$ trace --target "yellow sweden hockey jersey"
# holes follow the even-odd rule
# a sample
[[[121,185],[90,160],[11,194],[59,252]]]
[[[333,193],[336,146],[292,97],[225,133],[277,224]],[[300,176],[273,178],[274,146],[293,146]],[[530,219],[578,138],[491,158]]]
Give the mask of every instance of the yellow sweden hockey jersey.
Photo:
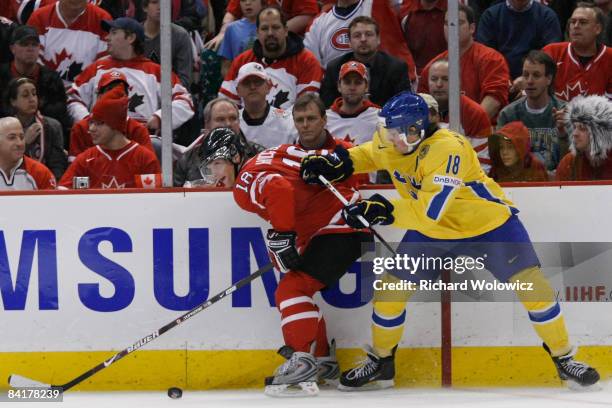
[[[490,231],[500,226],[513,214],[519,213],[512,202],[507,199],[498,184],[484,174],[480,166],[477,156],[470,143],[463,136],[446,129],[440,129],[422,142],[414,152],[406,155],[397,152],[391,143],[383,143],[379,133],[387,131],[382,128],[374,134],[372,141],[360,145],[349,150],[356,173],[366,173],[381,169],[388,171],[401,198],[392,201],[395,208],[393,214],[395,218],[394,226],[417,231],[431,238],[440,239],[457,239],[473,237]]]

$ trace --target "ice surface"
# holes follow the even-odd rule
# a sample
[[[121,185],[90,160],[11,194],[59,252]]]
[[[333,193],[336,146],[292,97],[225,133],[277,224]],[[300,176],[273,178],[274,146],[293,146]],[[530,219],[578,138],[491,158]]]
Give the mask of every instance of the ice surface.
[[[242,407],[249,408],[268,407],[291,408],[297,407],[332,408],[348,407],[353,408],[372,408],[376,407],[393,408],[422,408],[458,407],[473,408],[510,408],[525,407],[548,408],[565,408],[612,407],[612,384],[603,384],[601,391],[587,392],[575,392],[567,389],[557,388],[438,389],[398,389],[370,392],[346,393],[335,390],[322,390],[319,396],[311,398],[271,398],[264,396],[261,390],[228,391],[184,391],[182,399],[172,400],[163,391],[139,392],[110,392],[102,393],[80,392],[66,392],[63,403],[48,403],[41,406],[39,403],[11,403],[18,408],[36,408],[57,406],[63,408],[130,408],[134,407],[161,408],[186,408],[190,407],[207,408],[229,408]]]

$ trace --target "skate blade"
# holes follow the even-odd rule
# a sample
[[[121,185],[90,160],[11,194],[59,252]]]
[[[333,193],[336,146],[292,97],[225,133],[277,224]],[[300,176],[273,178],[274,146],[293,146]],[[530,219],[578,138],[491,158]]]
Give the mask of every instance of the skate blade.
[[[602,390],[602,385],[598,382],[594,384],[588,385],[581,385],[581,384],[574,381],[568,380],[564,381],[562,382],[564,382],[566,387],[572,391],[577,392],[582,392],[586,393],[593,392],[597,392]]]
[[[297,384],[290,384],[268,385],[265,387],[264,394],[270,397],[277,397],[281,398],[288,397],[309,397],[318,396],[319,390],[317,383],[313,381],[309,381],[307,382],[301,382]]]
[[[336,389],[340,385],[339,381],[339,377],[335,379],[319,379],[318,382],[318,387],[321,389]]]
[[[379,381],[374,381],[366,384],[360,387],[352,387],[339,384],[337,388],[338,390],[346,392],[374,391],[379,390],[390,388],[394,386],[394,380],[377,380]]]

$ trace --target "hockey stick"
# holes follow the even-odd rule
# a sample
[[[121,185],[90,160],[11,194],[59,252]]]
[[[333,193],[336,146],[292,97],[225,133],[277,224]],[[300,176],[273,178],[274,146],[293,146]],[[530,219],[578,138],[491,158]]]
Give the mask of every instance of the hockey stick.
[[[207,301],[202,303],[149,335],[144,337],[125,349],[117,353],[110,358],[70,381],[61,385],[56,385],[48,384],[37,381],[15,374],[9,376],[9,383],[12,388],[35,388],[60,389],[66,391],[126,356],[154,340],[166,332],[183,323],[200,312],[269,271],[273,268],[273,264],[269,263],[255,272],[245,277],[225,290],[219,293]]]
[[[392,248],[388,242],[376,231],[362,215],[358,215],[357,217],[360,222],[367,228],[369,228],[372,232],[378,239],[389,251],[395,255],[397,255],[396,251]],[[335,195],[342,204],[346,206],[350,204],[346,199],[323,175],[319,175],[318,177],[321,182]]]

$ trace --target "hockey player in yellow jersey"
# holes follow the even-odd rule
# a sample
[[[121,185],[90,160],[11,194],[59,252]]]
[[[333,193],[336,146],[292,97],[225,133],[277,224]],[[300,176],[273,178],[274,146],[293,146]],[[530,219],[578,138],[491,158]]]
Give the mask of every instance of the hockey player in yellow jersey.
[[[401,198],[390,201],[378,194],[345,207],[342,213],[348,224],[356,228],[365,228],[357,217],[362,216],[372,225],[390,225],[407,230],[404,240],[409,241],[411,249],[427,255],[434,243],[450,242],[454,245],[466,245],[477,252],[487,250],[488,256],[484,266],[501,282],[533,282],[533,292],[517,291],[516,295],[527,310],[529,318],[553,361],[562,380],[588,386],[600,381],[596,369],[573,359],[577,349],[570,343],[563,317],[552,288],[540,268],[539,262],[528,235],[517,215],[518,209],[505,196],[501,188],[482,171],[475,151],[462,135],[429,123],[429,109],[422,97],[410,92],[403,92],[390,99],[380,112],[381,122],[371,141],[352,148],[346,153],[337,150],[332,155],[311,155],[303,159],[301,173],[305,183],[318,183],[319,174],[334,182],[343,180],[354,173],[367,173],[383,169],[388,171]],[[404,331],[405,305],[413,290],[391,293],[386,290],[376,290],[373,299],[372,330],[373,346],[366,349],[366,357],[360,365],[343,373],[339,388],[347,391],[393,387],[394,371],[394,353]],[[413,279],[437,279],[440,272],[418,270]],[[399,278],[386,273],[382,281],[391,282]]]

